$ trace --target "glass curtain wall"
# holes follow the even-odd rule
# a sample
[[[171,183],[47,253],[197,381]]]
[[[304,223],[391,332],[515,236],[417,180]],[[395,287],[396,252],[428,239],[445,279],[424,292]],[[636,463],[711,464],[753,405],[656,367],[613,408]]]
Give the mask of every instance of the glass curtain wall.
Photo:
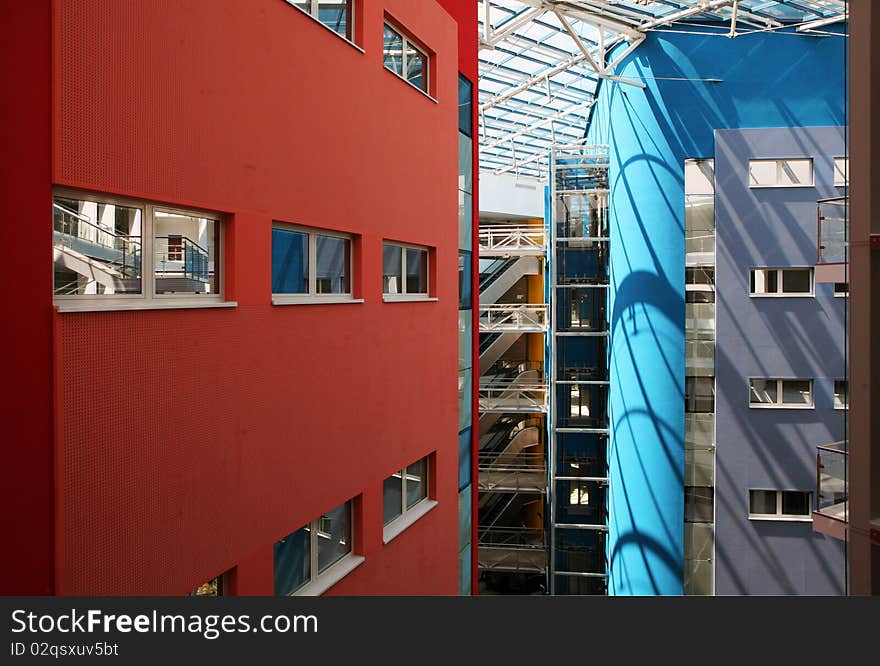
[[[459,129],[458,192],[459,208],[458,212],[459,234],[459,358],[458,362],[459,382],[459,550],[460,595],[469,595],[471,591],[472,526],[472,482],[471,475],[472,443],[473,347],[473,307],[471,295],[472,274],[473,173],[473,85],[465,76],[459,75]]]
[[[687,595],[714,595],[714,478],[715,456],[715,252],[714,159],[695,159],[685,161],[685,226],[686,266],[685,294],[686,308],[685,335],[686,357],[685,408],[685,494],[684,590]]]

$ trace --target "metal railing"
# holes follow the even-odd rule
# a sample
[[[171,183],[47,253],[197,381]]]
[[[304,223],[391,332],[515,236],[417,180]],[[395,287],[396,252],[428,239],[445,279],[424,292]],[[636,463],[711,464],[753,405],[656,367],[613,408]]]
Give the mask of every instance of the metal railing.
[[[545,458],[543,453],[503,452],[481,452],[478,457],[479,475],[478,484],[481,491],[512,492],[545,492],[547,483]]]
[[[206,282],[210,280],[209,269],[209,254],[207,250],[187,237],[180,235],[156,236],[154,250],[157,276],[165,277],[176,276]]]
[[[53,201],[53,229],[58,233],[57,244],[98,261],[117,271],[124,277],[140,277],[142,249],[140,236],[121,234],[114,229],[98,225],[88,217]],[[98,253],[95,247],[92,251],[96,254],[101,254],[109,256],[92,256],[89,252],[89,244],[110,252]]]
[[[496,381],[480,384],[478,393],[479,412],[512,412],[545,413],[548,408],[548,388],[547,384],[514,381]]]
[[[539,361],[522,359],[501,359],[495,364],[495,368],[500,372],[502,372],[512,377],[515,377],[525,372],[535,372],[542,376],[544,365],[543,361]]]
[[[816,511],[825,516],[848,523],[848,453],[846,449],[846,442],[842,441],[817,447],[816,484]]]
[[[818,213],[818,264],[837,263],[845,263],[847,259],[848,211],[848,196],[817,201]]]
[[[478,532],[478,566],[480,570],[497,571],[542,573],[546,570],[548,557],[544,530],[539,528],[515,527],[499,527],[485,528],[479,527]]]
[[[478,457],[478,466],[479,470],[529,471],[541,471],[546,469],[544,453],[514,452],[479,452]]]
[[[533,332],[543,332],[547,330],[549,325],[549,308],[547,304],[496,304],[496,305],[479,306],[479,330],[486,333],[510,331]]]
[[[488,225],[479,229],[479,252],[481,256],[521,254],[545,254],[547,241],[544,228],[540,226],[520,225]]]
[[[478,546],[521,548],[525,549],[546,548],[546,543],[545,529],[540,528],[516,527],[494,527],[488,528],[478,527]]]

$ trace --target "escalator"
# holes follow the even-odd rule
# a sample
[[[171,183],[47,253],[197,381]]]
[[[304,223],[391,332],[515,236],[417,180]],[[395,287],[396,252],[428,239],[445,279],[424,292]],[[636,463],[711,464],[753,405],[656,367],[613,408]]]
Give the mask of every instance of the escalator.
[[[534,256],[526,256],[517,258],[505,258],[493,260],[480,260],[489,262],[481,268],[480,283],[480,304],[485,305],[494,304],[525,275],[539,275],[541,271],[541,262],[539,258]]]

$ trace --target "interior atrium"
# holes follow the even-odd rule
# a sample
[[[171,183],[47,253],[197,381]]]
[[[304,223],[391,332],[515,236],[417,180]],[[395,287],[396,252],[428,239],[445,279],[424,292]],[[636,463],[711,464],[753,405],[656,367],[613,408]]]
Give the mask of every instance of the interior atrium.
[[[106,0],[34,0],[1,7],[0,18],[17,28],[4,40],[1,79],[16,101],[4,110],[3,239],[16,250],[2,266],[16,310],[8,372],[20,380],[5,404],[11,425],[3,487],[11,548],[4,549],[3,595],[387,596],[587,595],[592,596],[871,595],[880,586],[880,457],[873,432],[879,357],[873,350],[880,217],[871,206],[879,172],[872,169],[877,2],[830,0],[223,0],[159,3]]]

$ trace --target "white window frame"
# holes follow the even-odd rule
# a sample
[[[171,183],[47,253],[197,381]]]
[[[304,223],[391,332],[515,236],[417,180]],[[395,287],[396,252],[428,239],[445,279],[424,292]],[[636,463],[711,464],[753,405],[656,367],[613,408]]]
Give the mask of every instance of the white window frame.
[[[53,188],[52,195],[53,204],[56,197],[138,209],[141,211],[141,294],[53,295],[53,303],[59,312],[115,311],[132,310],[236,307],[238,303],[224,300],[226,267],[225,246],[226,224],[223,216],[215,212],[198,209],[158,204],[132,198],[82,191],[70,188]],[[210,220],[219,226],[218,240],[214,249],[214,258],[217,292],[209,294],[185,293],[164,294],[156,293],[155,276],[155,216],[157,212],[176,214]],[[53,293],[55,287],[53,266]]]
[[[815,383],[813,379],[791,377],[779,378],[749,377],[748,390],[749,407],[752,409],[815,409]],[[783,390],[783,383],[787,381],[805,381],[809,382],[810,388],[810,404],[804,404],[786,403],[782,402]],[[776,402],[772,403],[754,403],[751,401],[752,387],[752,382],[755,381],[776,382]]]
[[[849,294],[848,282],[841,283],[834,283],[833,292],[833,296],[836,298],[848,298]],[[838,292],[836,286],[838,284],[842,284],[846,286],[846,290],[842,292]]]
[[[357,44],[358,35],[355,30],[355,16],[359,0],[352,0],[352,8],[348,19],[350,22],[351,38],[337,32],[322,22],[318,16],[319,0],[307,0],[310,4],[310,10],[308,11],[293,3],[297,0],[284,0],[289,4],[296,9],[351,46],[362,53],[365,53],[364,49]]]
[[[748,163],[748,172],[747,176],[750,189],[775,188],[810,188],[815,187],[815,165],[812,157],[798,156],[800,157],[774,158],[760,158],[750,159]],[[810,168],[810,179],[809,183],[794,184],[783,182],[781,176],[786,164],[792,162],[809,162]],[[774,183],[770,184],[752,183],[752,165],[756,163],[775,163],[776,167],[776,179]]]
[[[306,235],[308,239],[308,293],[272,293],[272,304],[280,306],[285,305],[320,304],[351,303],[364,303],[363,299],[354,298],[355,285],[354,272],[355,239],[353,235],[343,232],[292,224],[278,221],[273,221],[272,230],[279,230],[300,233]],[[348,269],[349,283],[349,291],[345,293],[317,293],[317,236],[348,240],[350,244],[350,252]]]
[[[751,267],[749,270],[749,283],[748,281],[749,295],[752,298],[815,298],[815,271],[813,267],[795,266],[787,267]],[[782,291],[783,287],[783,271],[787,271],[797,270],[809,271],[810,279],[810,292],[788,292]],[[751,286],[753,275],[757,271],[775,271],[777,274],[777,288],[781,291],[773,292],[753,292]]]
[[[417,460],[391,475],[400,474],[401,478],[401,513],[383,526],[383,543],[387,544],[437,506],[438,502],[431,497],[433,490],[433,466],[432,453]],[[426,496],[407,509],[407,494],[406,490],[407,476],[406,470],[410,465],[418,463],[424,459],[426,473],[425,484]],[[383,493],[383,508],[384,506],[384,491]]]
[[[402,39],[401,70],[403,74],[399,74],[391,68],[384,64],[384,52],[383,55],[383,66],[398,78],[406,82],[412,87],[434,101],[436,101],[430,94],[431,88],[430,69],[432,62],[432,57],[425,48],[415,43],[412,39],[408,38],[402,29],[386,17],[383,23],[383,43],[384,41],[384,31],[386,27],[392,31]],[[423,78],[425,82],[424,90],[413,83],[406,77],[407,67],[407,44],[425,57],[426,69],[423,73]]]
[[[834,157],[834,186],[839,187],[848,187],[849,183],[848,181],[849,175],[849,157]],[[838,176],[842,172],[842,177]]]
[[[813,507],[813,492],[809,491],[793,490],[781,490],[761,488],[753,488],[749,490],[748,505],[748,520],[764,521],[812,522],[812,508],[808,514],[782,514],[782,497],[784,492],[797,492],[809,495],[809,507]],[[751,512],[751,493],[754,491],[769,492],[776,492],[776,514],[756,514]]]
[[[296,589],[285,596],[319,596],[341,580],[365,561],[365,556],[355,554],[355,529],[356,525],[355,508],[355,501],[353,499],[343,503],[349,505],[348,513],[350,518],[349,531],[350,551],[323,571],[318,572],[318,543],[317,536],[323,515],[307,523],[310,530],[309,548],[310,578]]]
[[[433,301],[439,300],[431,295],[431,281],[430,277],[431,271],[432,249],[426,246],[412,244],[408,244],[385,240],[382,245],[383,251],[382,270],[383,288],[383,301],[388,302]],[[407,249],[422,251],[427,252],[426,273],[426,292],[422,292],[410,293],[406,291],[406,259]],[[394,294],[384,292],[384,250],[385,246],[392,246],[402,248],[401,257],[401,293]]]
[[[835,379],[833,382],[833,405],[835,410],[847,411],[849,407],[848,402],[848,396],[849,388],[847,379]],[[846,385],[845,392],[846,399],[841,401],[838,400],[839,390],[838,392],[837,384],[842,382]]]

